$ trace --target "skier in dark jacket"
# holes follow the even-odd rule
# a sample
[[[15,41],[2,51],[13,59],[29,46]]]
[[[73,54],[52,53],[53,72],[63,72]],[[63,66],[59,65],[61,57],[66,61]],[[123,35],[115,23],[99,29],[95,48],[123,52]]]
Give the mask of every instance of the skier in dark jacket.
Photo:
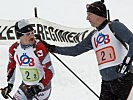
[[[133,56],[133,35],[131,31],[123,24],[117,20],[112,21],[107,20],[107,15],[106,6],[104,5],[104,1],[98,1],[91,4],[87,4],[87,20],[90,22],[91,26],[96,28],[96,30],[92,31],[83,41],[78,44],[74,46],[68,47],[61,47],[47,44],[47,49],[48,47],[49,51],[63,55],[76,56],[93,49],[95,51],[98,63],[99,70],[102,77],[102,81],[100,99],[98,100],[127,100],[133,85],[133,68],[132,64]],[[46,44],[45,41],[44,44]]]

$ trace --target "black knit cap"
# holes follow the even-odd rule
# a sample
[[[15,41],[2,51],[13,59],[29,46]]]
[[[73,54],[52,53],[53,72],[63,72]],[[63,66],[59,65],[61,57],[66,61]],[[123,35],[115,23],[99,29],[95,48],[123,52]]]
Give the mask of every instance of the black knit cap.
[[[102,1],[97,1],[91,4],[87,4],[86,6],[87,10],[87,12],[93,13],[99,16],[101,16],[107,18],[107,14],[106,7],[104,3],[104,0],[100,0]]]

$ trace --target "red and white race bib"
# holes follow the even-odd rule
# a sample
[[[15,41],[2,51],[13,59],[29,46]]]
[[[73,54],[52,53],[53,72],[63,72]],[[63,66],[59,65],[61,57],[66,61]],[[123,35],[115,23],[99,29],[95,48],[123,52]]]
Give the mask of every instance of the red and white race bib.
[[[109,62],[111,62],[115,60],[116,58],[115,52],[113,47],[112,46],[108,46],[108,47],[103,48],[96,51],[97,58],[98,64],[99,65]]]

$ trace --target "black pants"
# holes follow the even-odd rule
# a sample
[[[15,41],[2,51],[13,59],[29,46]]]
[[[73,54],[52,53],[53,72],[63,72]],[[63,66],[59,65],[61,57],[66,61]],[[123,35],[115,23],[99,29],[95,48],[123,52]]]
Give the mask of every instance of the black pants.
[[[128,74],[121,78],[116,79],[111,81],[104,81],[103,79],[102,83],[101,90],[100,99],[98,100],[127,100],[129,94],[132,88],[133,84],[133,75],[132,73],[128,73]]]
[[[51,83],[50,83],[40,92],[34,96],[32,96],[28,93],[27,92],[26,90],[30,85],[23,84],[25,83],[23,81],[22,83],[19,87],[17,91],[13,97],[13,100],[33,100],[33,98],[36,100],[48,100],[49,97],[51,93]],[[40,98],[42,99],[39,99]]]

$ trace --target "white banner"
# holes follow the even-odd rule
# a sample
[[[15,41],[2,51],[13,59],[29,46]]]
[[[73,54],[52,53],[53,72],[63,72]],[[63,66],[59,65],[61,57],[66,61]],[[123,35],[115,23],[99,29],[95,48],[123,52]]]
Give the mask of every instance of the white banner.
[[[49,43],[50,43],[63,46],[63,45],[65,46],[72,45],[76,45],[74,44],[78,43],[84,39],[93,29],[94,28],[73,28],[67,27],[60,25],[56,24],[52,22],[47,21],[43,19],[37,18],[33,18],[29,19],[29,20],[32,25],[34,29],[35,34],[40,34],[42,39],[48,42]],[[15,33],[14,28],[15,22],[17,21],[5,20],[0,20],[0,45],[9,44],[13,43],[14,42],[17,40],[18,40]]]

